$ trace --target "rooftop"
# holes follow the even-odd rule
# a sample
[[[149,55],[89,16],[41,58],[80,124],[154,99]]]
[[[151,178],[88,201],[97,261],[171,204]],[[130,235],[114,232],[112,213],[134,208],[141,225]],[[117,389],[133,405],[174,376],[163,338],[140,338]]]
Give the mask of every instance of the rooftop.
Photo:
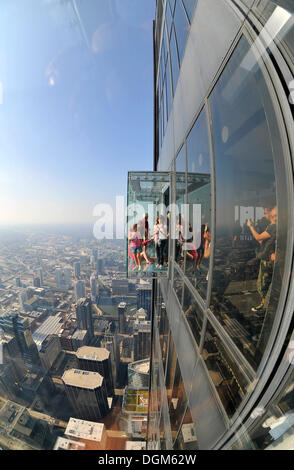
[[[103,381],[103,377],[98,373],[89,371],[85,371],[77,369],[72,369],[65,371],[62,377],[63,382],[67,385],[82,388],[95,389],[102,386]]]
[[[53,450],[85,450],[85,443],[82,443],[67,439],[63,437],[58,437],[57,439]]]
[[[76,355],[77,358],[95,361],[103,361],[109,358],[110,353],[107,349],[103,348],[99,348],[86,346],[82,346],[77,350]]]
[[[89,440],[97,442],[100,442],[102,439],[104,428],[104,423],[99,423],[72,418],[70,418],[67,427],[65,431],[65,435],[69,437],[73,437],[81,439]]]
[[[58,334],[60,331],[64,322],[61,316],[57,315],[55,316],[49,316],[44,322],[33,334],[33,338],[39,350],[41,349],[43,341],[47,338],[48,335]]]

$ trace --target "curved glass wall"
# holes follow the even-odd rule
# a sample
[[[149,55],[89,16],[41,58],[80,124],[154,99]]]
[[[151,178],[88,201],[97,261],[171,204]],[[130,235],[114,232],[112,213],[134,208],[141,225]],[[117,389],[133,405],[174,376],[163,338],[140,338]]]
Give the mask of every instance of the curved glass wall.
[[[208,129],[206,117],[206,108],[201,113],[193,127],[187,139],[187,182],[188,186],[187,191],[187,202],[189,206],[189,221],[192,227],[189,231],[191,231],[191,235],[185,244],[185,255],[186,259],[185,270],[185,274],[204,299],[206,299],[207,291],[208,275],[210,252],[211,214],[211,175],[210,152]]]
[[[250,425],[248,429],[235,443],[230,446],[230,449],[235,450],[293,450],[294,438],[293,439],[294,429],[294,373],[293,370],[288,375],[284,382],[283,386],[276,396],[268,406],[266,410],[261,410],[261,415]]]
[[[216,234],[211,309],[251,365],[256,369],[260,362],[270,336],[278,302],[278,289],[281,285],[283,273],[287,227],[287,205],[284,192],[286,181],[285,171],[280,156],[283,152],[282,145],[272,100],[263,70],[247,40],[243,37],[240,41],[210,97],[215,159],[216,183]]]
[[[199,353],[205,366],[210,388],[228,427],[237,426],[237,418],[251,412],[254,403],[260,402],[260,385],[268,386],[267,380],[283,346],[289,324],[285,308],[291,272],[293,211],[290,207],[293,202],[293,175],[291,166],[292,122],[290,105],[294,102],[292,95],[293,82],[289,82],[293,65],[293,2],[286,0],[243,2],[259,20],[260,35],[258,39],[247,24],[240,33],[233,49],[228,54],[222,70],[203,98],[192,126],[186,129],[181,149],[173,159],[174,169],[171,193],[181,219],[175,217],[171,229],[191,223],[193,208],[201,207],[197,228],[189,227],[190,242],[195,244],[197,259],[188,259],[181,244],[176,241],[171,252],[173,272],[171,276],[173,291],[179,301],[181,309],[178,316],[187,319],[186,334],[196,341],[195,356]],[[267,426],[261,425],[266,431],[259,429],[262,418],[254,423],[250,422],[250,434],[235,448],[279,448],[284,430],[288,447],[292,430],[292,407],[288,405],[288,409],[266,408]],[[203,237],[202,226],[207,227],[208,238]],[[173,447],[179,446],[180,433]],[[188,8],[182,0],[188,17]],[[276,434],[271,430],[280,427]],[[289,383],[287,398],[291,390]]]

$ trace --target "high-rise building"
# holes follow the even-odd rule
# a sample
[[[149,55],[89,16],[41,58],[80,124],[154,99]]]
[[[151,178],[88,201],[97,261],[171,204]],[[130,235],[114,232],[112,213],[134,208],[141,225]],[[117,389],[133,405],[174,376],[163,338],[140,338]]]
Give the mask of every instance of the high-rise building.
[[[113,279],[112,282],[112,295],[115,296],[127,296],[128,294],[128,280],[124,279]]]
[[[55,275],[56,283],[57,288],[62,288],[63,282],[62,283],[63,275],[62,271],[60,267],[57,267],[55,271]]]
[[[44,284],[43,271],[42,267],[41,269],[40,267],[38,270],[38,278],[39,276],[41,286]]]
[[[104,273],[104,259],[102,258],[98,258],[96,264],[96,270],[99,275],[105,274]]]
[[[33,281],[34,288],[35,287],[40,288],[41,286],[41,282],[39,277],[34,276]]]
[[[148,328],[140,327],[134,331],[134,361],[139,361],[150,358],[151,350],[151,328],[150,324],[147,324]]]
[[[104,378],[97,372],[86,371],[75,369],[72,369],[65,371],[62,378],[68,398],[70,401],[75,412],[75,417],[80,419],[96,421],[106,416],[109,411],[109,407],[107,399],[107,392]]]
[[[50,369],[57,358],[61,350],[61,346],[59,337],[56,335],[49,335],[42,343],[42,345],[39,351],[39,355],[40,357],[41,363],[44,369]]]
[[[116,382],[115,382],[117,375],[117,370],[119,366],[119,352],[117,346],[117,338],[115,334],[106,333],[101,341],[101,347],[107,349],[110,353],[110,357],[112,368],[112,376],[115,383],[114,382],[114,386]]]
[[[61,267],[56,267],[55,274],[56,284],[57,288],[62,289],[68,289],[71,287],[71,283],[72,271],[71,267],[66,267],[63,269],[59,268]]]
[[[126,314],[126,309],[127,305],[125,302],[121,302],[118,306],[118,310],[119,326],[119,331],[121,334],[125,334],[127,329]]]
[[[139,286],[136,290],[137,298],[137,309],[143,308],[147,313],[148,317],[150,320],[151,310],[152,288],[152,285],[141,285],[143,286]]]
[[[283,1],[197,0],[157,0],[154,31],[155,85],[155,121],[154,170],[158,180],[152,182],[152,175],[143,174],[145,188],[148,177],[159,198],[156,203],[164,202],[178,207],[178,215],[171,214],[169,230],[171,235],[178,224],[189,228],[188,243],[169,237],[168,272],[153,280],[151,380],[148,437],[148,449],[256,449],[289,448],[289,438],[293,440],[293,427],[278,425],[287,422],[293,411],[293,304],[294,295],[293,275],[293,166],[294,142],[287,137],[293,135],[294,10],[292,2]],[[169,191],[158,183],[163,174],[171,174]],[[259,223],[264,214],[268,216],[266,229],[260,232]],[[137,174],[136,186],[138,203],[142,187]],[[188,223],[193,212],[196,219],[192,233]],[[158,386],[162,398],[158,409]]]
[[[98,283],[95,274],[92,274],[90,278],[90,283],[91,295],[91,299],[93,303],[96,303],[97,299],[98,291]]]
[[[82,298],[78,300],[76,308],[76,315],[78,326],[79,329],[83,330],[87,330],[91,339],[94,335],[94,326],[93,319],[92,304],[91,299],[87,298]]]
[[[74,289],[75,297],[76,301],[77,301],[82,298],[85,298],[85,284],[83,280],[77,280],[79,281],[75,281],[74,285]]]
[[[79,278],[80,276],[80,261],[78,261],[74,263],[74,273],[75,277]]]
[[[16,287],[21,287],[22,283],[21,285],[21,279],[18,277],[15,278],[15,283]]]
[[[21,312],[24,312],[25,310],[25,305],[24,305],[27,299],[26,293],[25,289],[22,289],[19,294],[19,303]]]
[[[41,365],[39,356],[36,344],[34,343],[28,320],[21,317],[16,313],[12,313],[10,314],[6,314],[0,317],[0,327],[4,332],[14,336],[22,358],[24,362],[26,367],[32,368],[34,366],[39,366]]]
[[[113,396],[114,392],[111,358],[110,357],[110,353],[106,348],[100,348],[84,346],[77,350],[76,355],[78,362],[78,367],[83,370],[97,372],[104,377],[106,385],[107,393],[108,397]]]

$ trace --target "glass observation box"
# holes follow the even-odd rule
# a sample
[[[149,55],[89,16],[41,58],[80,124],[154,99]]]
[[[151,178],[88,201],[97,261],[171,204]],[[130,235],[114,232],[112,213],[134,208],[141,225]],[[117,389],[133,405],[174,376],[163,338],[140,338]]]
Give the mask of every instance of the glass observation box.
[[[127,225],[127,271],[128,277],[143,277],[167,276],[169,252],[169,227],[170,213],[169,209],[170,201],[170,173],[166,172],[129,172],[128,177]]]

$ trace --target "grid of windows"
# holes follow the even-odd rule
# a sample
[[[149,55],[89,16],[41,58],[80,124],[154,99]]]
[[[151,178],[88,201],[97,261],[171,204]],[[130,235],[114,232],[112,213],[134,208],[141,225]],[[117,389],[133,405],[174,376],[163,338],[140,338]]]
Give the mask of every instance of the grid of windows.
[[[190,238],[183,236],[170,245],[169,274],[174,292],[180,305],[187,327],[187,336],[193,336],[198,363],[196,369],[205,371],[215,400],[222,412],[227,429],[238,429],[240,413],[248,416],[252,400],[263,400],[255,386],[261,380],[266,388],[272,368],[269,359],[278,360],[277,351],[288,338],[285,331],[289,326],[286,308],[286,291],[291,276],[293,209],[291,213],[293,183],[286,127],[291,130],[288,103],[293,104],[292,83],[287,83],[289,95],[283,95],[274,66],[279,67],[259,44],[260,39],[271,49],[275,42],[289,67],[293,72],[294,33],[292,0],[238,0],[234,3],[245,4],[266,28],[268,35],[260,25],[261,36],[254,42],[254,32],[243,28],[220,76],[206,94],[191,129],[186,129],[186,136],[172,162],[172,174],[171,203],[177,204],[179,216],[174,222],[177,234],[185,228]],[[293,433],[293,373],[282,382],[277,395],[266,403],[267,411],[261,418],[251,417],[237,435],[240,439],[232,448],[264,449],[291,444]],[[165,21],[171,79],[171,92],[174,93],[189,29],[185,29],[185,20],[190,23],[197,2],[169,0],[166,5]],[[177,366],[175,347],[170,333],[170,344],[166,364],[166,390],[169,401],[172,396],[172,387]],[[197,434],[188,405],[181,426],[187,421],[192,435]],[[178,433],[173,445],[175,449],[184,449],[183,436],[177,422]],[[197,230],[188,226],[196,205]],[[197,394],[199,384],[195,382],[193,394]],[[181,205],[188,205],[188,212],[182,212]],[[159,79],[158,88],[162,90],[164,81]],[[157,115],[157,120],[162,123],[162,114]],[[187,249],[187,243],[194,244],[194,248]],[[164,136],[164,130],[161,135],[160,147]],[[294,352],[292,348],[285,359]],[[272,347],[277,348],[274,357]]]
[[[164,31],[162,36],[160,61],[158,65],[159,71],[158,77],[157,94],[159,114],[159,146],[161,147],[165,133],[171,109],[172,99],[175,92],[181,65],[193,15],[197,0],[167,0],[165,12],[165,21],[163,24]]]
[[[173,263],[173,287],[214,387],[228,419],[234,419],[241,406],[251,389],[265,355],[273,343],[273,325],[281,321],[281,311],[278,306],[284,272],[287,237],[289,224],[288,215],[286,170],[280,157],[283,153],[282,140],[266,72],[247,39],[242,36],[218,81],[206,101],[174,162],[176,167],[174,199],[180,214],[176,222],[179,236],[175,243]],[[189,225],[195,214],[198,219],[195,230]],[[189,206],[185,217],[182,204]],[[212,228],[213,210],[216,215]],[[185,224],[189,234],[184,236]]]

